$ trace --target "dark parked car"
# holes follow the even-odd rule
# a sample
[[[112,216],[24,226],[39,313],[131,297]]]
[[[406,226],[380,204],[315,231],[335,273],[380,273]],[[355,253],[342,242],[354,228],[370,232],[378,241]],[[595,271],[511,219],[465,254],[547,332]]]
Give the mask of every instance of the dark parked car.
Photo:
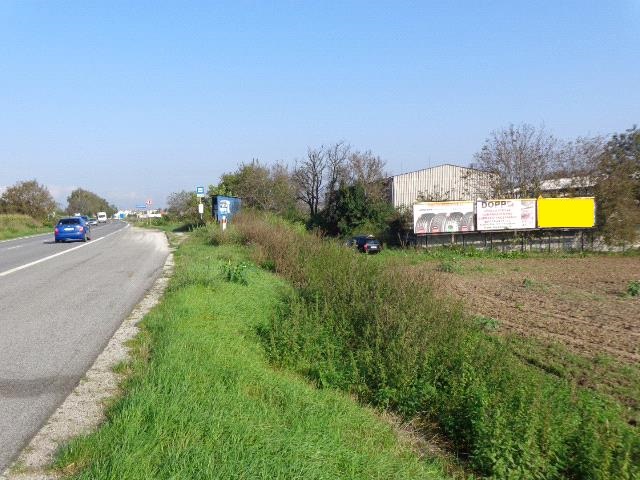
[[[91,239],[91,234],[90,225],[81,217],[69,217],[60,219],[55,228],[54,233],[56,243],[61,241],[74,240],[86,241]]]
[[[351,246],[356,247],[358,251],[369,254],[378,253],[382,250],[382,245],[376,238],[371,235],[361,235],[352,238],[351,242]]]

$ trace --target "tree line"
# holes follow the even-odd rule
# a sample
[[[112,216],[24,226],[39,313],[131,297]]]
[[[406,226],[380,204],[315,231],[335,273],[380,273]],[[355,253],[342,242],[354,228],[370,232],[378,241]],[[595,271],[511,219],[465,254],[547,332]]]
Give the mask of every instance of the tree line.
[[[381,158],[370,151],[359,151],[343,141],[307,149],[306,155],[291,166],[281,163],[266,165],[256,159],[240,164],[236,170],[222,175],[218,184],[208,186],[208,195],[228,195],[242,197],[244,207],[275,213],[291,220],[303,222],[310,228],[318,228],[331,235],[347,235],[355,233],[368,233],[383,234],[392,218],[398,215],[387,200],[387,189],[385,163]],[[197,205],[199,201],[194,193],[183,191],[170,194],[167,201],[169,214],[197,221]],[[204,202],[210,207],[209,198],[204,198]]]
[[[640,131],[636,127],[607,137],[582,137],[572,140],[560,140],[545,128],[523,123],[492,131],[472,160],[471,167],[490,173],[493,198],[507,197],[534,198],[544,192],[545,196],[555,195],[544,186],[558,184],[556,195],[580,196],[595,194],[597,203],[597,224],[608,243],[635,242],[640,222]],[[291,165],[280,163],[266,165],[256,159],[239,165],[235,171],[223,174],[218,184],[209,186],[208,195],[230,195],[242,198],[245,207],[276,213],[292,220],[305,222],[308,228],[317,228],[330,235],[348,235],[371,232],[393,242],[402,242],[412,230],[410,209],[395,210],[390,203],[390,187],[384,161],[369,150],[360,151],[342,140],[332,144],[308,148],[306,154]],[[168,199],[168,211],[174,216],[196,220],[198,199],[194,193],[184,191],[171,194]],[[209,197],[204,201],[210,209]]]
[[[74,189],[67,198],[67,206],[64,210],[57,204],[46,186],[34,179],[26,181],[19,181],[5,190],[0,197],[0,213],[9,214],[24,214],[38,220],[43,221],[65,214],[72,215],[76,213],[91,215],[104,211],[110,216],[117,211],[117,207],[111,204],[107,200],[92,192],[81,188]]]

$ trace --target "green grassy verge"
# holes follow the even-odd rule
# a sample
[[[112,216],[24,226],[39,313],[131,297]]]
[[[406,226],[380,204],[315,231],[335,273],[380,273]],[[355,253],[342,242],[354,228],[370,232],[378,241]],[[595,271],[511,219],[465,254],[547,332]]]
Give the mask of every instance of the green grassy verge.
[[[40,222],[26,215],[12,214],[0,214],[0,240],[6,240],[26,236],[49,232],[53,233],[53,227],[44,225]]]
[[[401,261],[389,262],[373,260],[278,220],[245,214],[234,219],[234,227],[223,235],[214,227],[210,232],[212,243],[236,242],[252,244],[256,263],[287,278],[297,289],[261,333],[273,363],[297,370],[322,386],[339,387],[357,395],[364,402],[393,410],[408,418],[417,417],[437,423],[460,454],[465,455],[475,470],[493,478],[561,479],[565,478],[614,479],[634,479],[640,477],[640,436],[636,426],[627,422],[625,410],[617,403],[566,378],[553,375],[517,355],[503,339],[490,335],[482,324],[473,321],[453,299],[437,297],[427,270]]]
[[[408,444],[399,441],[391,426],[344,394],[334,390],[317,390],[297,375],[269,367],[256,332],[269,323],[289,286],[275,276],[244,263],[246,252],[239,247],[214,248],[195,239],[182,244],[176,252],[176,270],[165,298],[143,321],[143,330],[134,343],[135,359],[121,369],[131,370],[123,395],[109,410],[106,423],[96,433],[75,440],[60,453],[55,467],[74,478],[95,479],[259,479],[376,479],[445,478],[438,465],[419,459]],[[230,265],[246,264],[238,275],[228,275]]]
[[[414,264],[432,260],[453,261],[468,259],[502,259],[506,260],[532,258],[536,259],[553,258],[575,258],[614,256],[635,257],[640,255],[640,248],[630,248],[622,252],[607,252],[567,250],[537,251],[521,251],[517,249],[503,251],[498,248],[491,250],[487,249],[481,250],[472,246],[468,247],[457,245],[445,246],[427,248],[410,248],[406,249],[390,248],[384,250],[376,256],[378,260],[383,262],[392,259],[399,259]]]
[[[131,218],[126,220],[131,224],[142,228],[148,228],[157,229],[169,233],[187,233],[201,227],[203,225],[197,223],[180,221],[166,218],[165,216],[161,218],[143,219],[135,219]]]

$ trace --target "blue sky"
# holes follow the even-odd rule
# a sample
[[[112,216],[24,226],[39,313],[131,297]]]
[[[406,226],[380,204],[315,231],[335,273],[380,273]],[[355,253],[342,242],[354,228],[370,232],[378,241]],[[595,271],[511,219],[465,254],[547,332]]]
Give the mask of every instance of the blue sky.
[[[268,2],[54,1],[0,0],[0,187],[33,178],[48,186],[59,202],[76,186],[94,191],[124,209],[151,198],[156,206],[163,206],[169,193],[217,182],[220,175],[255,157],[266,163],[281,161],[291,164],[311,147],[344,139],[358,149],[370,149],[386,161],[389,173],[415,170],[442,163],[468,165],[490,131],[513,123],[542,124],[561,139],[622,131],[640,121],[640,0],[602,1],[470,2]]]

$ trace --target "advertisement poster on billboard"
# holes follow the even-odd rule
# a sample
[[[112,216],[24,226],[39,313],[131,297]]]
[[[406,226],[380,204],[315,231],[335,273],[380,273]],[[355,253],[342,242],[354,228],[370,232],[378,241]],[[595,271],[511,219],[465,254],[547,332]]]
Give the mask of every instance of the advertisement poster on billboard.
[[[458,201],[456,202],[425,202],[414,204],[414,233],[422,234],[457,233],[474,231],[474,201]]]
[[[536,199],[498,199],[496,200],[478,200],[476,204],[477,222],[477,230],[481,231],[512,230],[536,229]]]
[[[595,226],[595,197],[553,198],[545,198],[539,197],[537,203],[538,228],[591,228]]]

